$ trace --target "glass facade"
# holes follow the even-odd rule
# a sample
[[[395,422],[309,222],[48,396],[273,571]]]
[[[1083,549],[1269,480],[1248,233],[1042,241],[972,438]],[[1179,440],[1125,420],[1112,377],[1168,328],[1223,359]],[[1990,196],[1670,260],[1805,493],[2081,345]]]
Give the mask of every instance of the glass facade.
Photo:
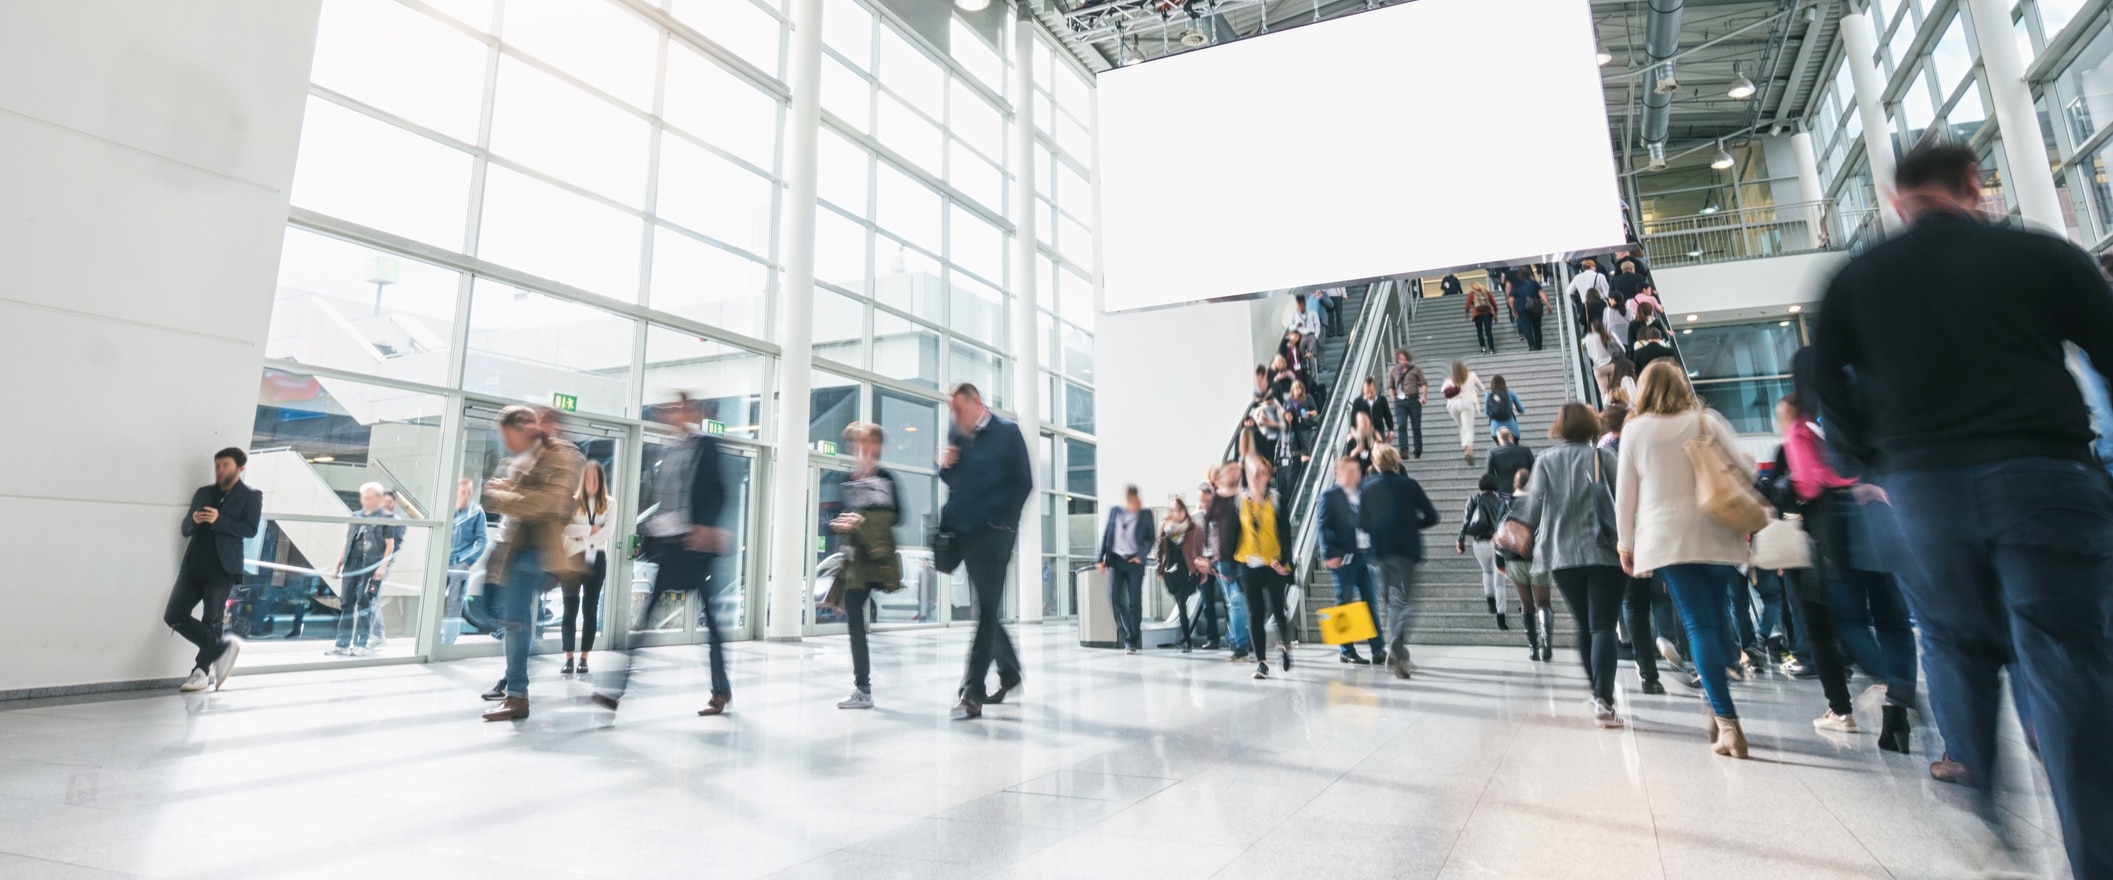
[[[452,545],[458,480],[488,474],[498,453],[474,425],[507,402],[552,405],[599,448],[619,505],[624,523],[635,520],[665,437],[646,415],[678,389],[702,396],[742,487],[741,533],[765,541],[749,479],[817,480],[843,461],[829,445],[854,418],[889,429],[888,459],[912,497],[901,536],[918,546],[944,491],[932,470],[950,384],[973,381],[1003,410],[1016,369],[1063,383],[1040,448],[1092,464],[1092,81],[1040,35],[1024,60],[955,19],[944,52],[884,10],[857,0],[831,0],[824,8],[811,460],[771,462],[781,221],[785,206],[788,12],[780,0],[507,0],[441,3],[324,0],[253,444],[285,460],[255,480],[281,506],[271,553],[314,570],[360,526],[359,485],[377,480],[393,490],[404,535],[391,553],[418,555],[418,567],[397,564],[383,612],[390,650],[463,649],[476,604]],[[1034,185],[1041,220],[1034,266],[1012,265],[1008,186]],[[1030,182],[1008,165],[1015,101],[1034,101],[1038,168]],[[1034,308],[1050,330],[1039,363],[1019,364],[1008,354],[1012,308]],[[881,613],[886,622],[946,622],[928,571],[918,591]],[[629,595],[651,584],[649,564],[612,564],[608,596]],[[290,591],[318,594],[282,573],[262,625],[289,626]],[[692,613],[657,608],[637,630],[696,635]],[[743,592],[726,611],[747,636],[762,619],[759,591]],[[764,578],[762,546],[735,560],[730,584]],[[1039,582],[1072,564],[1064,542],[1045,544]],[[1093,501],[1045,479],[1044,510]],[[1008,67],[1033,65],[1034,93],[1008,97]],[[1039,302],[1018,304],[1011,292],[1033,271]],[[1069,599],[1045,588],[1045,613],[1071,614]]]

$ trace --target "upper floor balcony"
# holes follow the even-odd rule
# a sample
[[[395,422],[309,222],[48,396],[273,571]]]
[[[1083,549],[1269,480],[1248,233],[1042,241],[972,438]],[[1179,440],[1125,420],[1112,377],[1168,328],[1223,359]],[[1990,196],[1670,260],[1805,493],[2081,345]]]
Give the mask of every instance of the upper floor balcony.
[[[1683,216],[1644,220],[1641,240],[1654,268],[1666,268],[1818,252],[1854,249],[1877,232],[1877,210],[1870,208],[1845,209],[1830,201],[1770,205]]]

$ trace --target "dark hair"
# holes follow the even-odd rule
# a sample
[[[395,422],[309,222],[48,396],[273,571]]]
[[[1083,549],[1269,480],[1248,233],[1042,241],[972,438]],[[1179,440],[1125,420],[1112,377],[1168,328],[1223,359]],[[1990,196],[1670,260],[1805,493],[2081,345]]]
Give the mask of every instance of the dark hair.
[[[1125,488],[1125,497],[1132,497],[1139,496],[1140,492],[1139,488],[1134,484],[1127,484]]]
[[[1600,428],[1602,433],[1609,434],[1617,434],[1623,429],[1629,410],[1625,404],[1617,402],[1609,404],[1603,408],[1600,414]]]
[[[232,460],[240,468],[246,467],[247,455],[245,451],[236,447],[229,447],[216,452],[213,456],[215,460],[224,459]]]
[[[1485,472],[1480,478],[1478,484],[1479,491],[1484,492],[1496,492],[1499,488],[1499,484],[1495,473]]]
[[[1509,389],[1504,376],[1498,375],[1492,378],[1489,386],[1491,394],[1503,394]]]
[[[1561,405],[1549,433],[1551,439],[1575,442],[1590,442],[1599,435],[1600,417],[1588,406],[1582,403],[1572,402]]]
[[[980,402],[983,398],[980,392],[974,384],[966,382],[955,384],[950,392],[950,397],[966,397]]]
[[[1895,172],[1895,187],[1901,190],[1931,186],[1939,187],[1955,195],[1965,195],[1969,192],[1966,183],[1968,174],[1978,174],[1980,160],[1976,151],[1963,145],[1939,143],[1917,147],[1900,159]]]
[[[1639,341],[1656,341],[1664,338],[1664,333],[1658,328],[1654,326],[1648,326],[1638,333]]]
[[[1409,347],[1399,347],[1394,350],[1394,354],[1398,357],[1407,358],[1413,362],[1414,358]]]

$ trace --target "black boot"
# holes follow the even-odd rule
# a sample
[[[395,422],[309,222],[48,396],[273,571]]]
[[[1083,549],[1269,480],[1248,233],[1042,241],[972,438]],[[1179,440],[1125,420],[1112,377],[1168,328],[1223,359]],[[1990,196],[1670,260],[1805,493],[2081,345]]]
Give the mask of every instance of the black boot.
[[[1907,707],[1894,705],[1884,705],[1882,709],[1882,726],[1878,741],[1879,747],[1884,750],[1906,754],[1910,754],[1910,724],[1907,714]]]
[[[1498,611],[1495,616],[1497,625],[1500,631],[1509,629],[1505,612]]]
[[[1493,615],[1499,613],[1495,598],[1491,596],[1486,596],[1487,611]]]
[[[1543,636],[1541,655],[1542,661],[1552,661],[1553,653],[1553,615],[1552,608],[1542,608],[1537,611]]]
[[[1529,659],[1536,662],[1540,662],[1540,638],[1537,623],[1539,617],[1529,611],[1523,621],[1527,640],[1529,644]]]

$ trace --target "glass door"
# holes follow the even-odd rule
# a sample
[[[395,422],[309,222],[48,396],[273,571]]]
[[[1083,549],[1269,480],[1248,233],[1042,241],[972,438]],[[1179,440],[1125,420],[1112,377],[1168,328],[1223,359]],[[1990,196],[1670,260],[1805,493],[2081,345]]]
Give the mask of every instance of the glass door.
[[[829,528],[829,524],[845,510],[843,485],[852,477],[850,467],[836,462],[818,462],[810,465],[808,496],[810,500],[807,534],[813,537],[810,555],[811,566],[806,582],[810,587],[806,602],[807,618],[806,635],[840,634],[847,631],[847,619],[845,611],[823,607],[821,602],[833,585],[850,546],[841,534]]]
[[[694,593],[655,592],[658,566],[643,558],[632,559],[623,612],[629,623],[627,645],[646,646],[700,643],[708,638],[703,614],[717,613],[723,634],[730,639],[750,638],[752,633],[748,583],[754,564],[752,553],[753,486],[756,458],[753,449],[722,441],[716,465],[720,469],[726,495],[722,524],[729,534],[730,552],[719,560],[708,585],[709,601]],[[681,448],[684,439],[657,429],[644,432],[636,496],[638,500],[634,524],[642,523],[660,510],[654,484],[662,469],[679,460],[670,456]],[[633,556],[642,541],[633,542]]]
[[[499,473],[509,459],[497,426],[500,408],[475,402],[464,407],[461,465],[450,519],[449,560],[438,655],[442,659],[497,654],[499,622],[488,597],[501,572],[489,568],[501,531],[502,516],[482,509],[479,499],[483,483]],[[600,547],[600,581],[594,581],[595,566],[579,563],[589,573],[578,581],[545,591],[536,602],[537,639],[535,652],[563,651],[566,608],[572,606],[574,645],[583,648],[586,627],[596,628],[595,648],[616,647],[612,608],[617,586],[631,576],[627,558],[633,530],[627,511],[635,509],[621,490],[624,459],[631,453],[633,428],[562,416],[555,435],[576,445],[586,458],[586,473],[597,473],[608,489],[606,524],[592,543]]]

